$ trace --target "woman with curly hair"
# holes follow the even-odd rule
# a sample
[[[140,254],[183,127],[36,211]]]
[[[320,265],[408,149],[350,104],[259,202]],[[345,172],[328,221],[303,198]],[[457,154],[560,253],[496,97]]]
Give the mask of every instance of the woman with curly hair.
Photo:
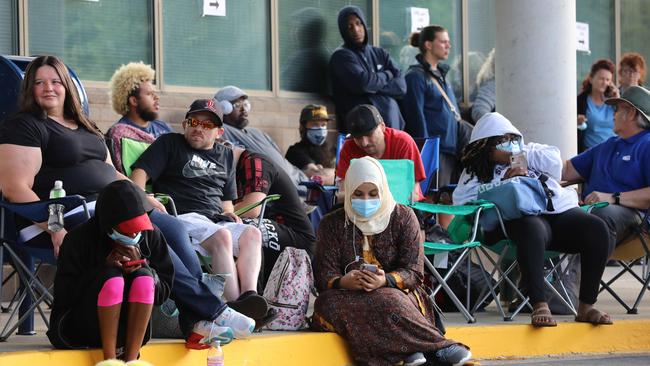
[[[615,71],[615,67],[614,63],[606,59],[602,59],[597,61],[591,66],[591,70],[582,83],[582,89],[577,98],[577,105],[578,145],[578,150],[581,152],[602,142],[615,135],[613,130],[614,122],[614,110],[612,106],[605,104],[606,99],[619,96],[618,88],[614,85],[613,78]]]
[[[511,122],[499,113],[487,113],[475,125],[469,144],[464,150],[461,162],[464,169],[453,195],[454,204],[461,205],[477,199],[481,186],[498,182],[512,177],[521,176],[537,179],[543,178],[552,194],[552,209],[547,209],[539,215],[533,215],[505,221],[504,225],[508,237],[516,246],[523,287],[526,291],[533,307],[531,318],[532,325],[538,327],[557,326],[544,295],[544,250],[551,250],[566,253],[581,253],[581,275],[579,299],[576,321],[597,324],[611,324],[613,319],[609,315],[596,309],[593,305],[596,301],[600,282],[608,256],[613,247],[604,221],[583,211],[578,205],[578,197],[575,190],[561,187],[558,182],[561,178],[563,164],[558,147],[534,143],[523,144],[523,136]],[[485,231],[485,241],[488,245],[496,243],[505,237],[498,225],[496,229]],[[510,156],[522,153],[526,155],[527,166],[510,166]]]
[[[623,54],[623,55],[619,63],[619,91],[622,95],[624,91],[631,86],[642,86],[645,81],[646,71],[646,64],[644,58],[639,53],[633,52]]]

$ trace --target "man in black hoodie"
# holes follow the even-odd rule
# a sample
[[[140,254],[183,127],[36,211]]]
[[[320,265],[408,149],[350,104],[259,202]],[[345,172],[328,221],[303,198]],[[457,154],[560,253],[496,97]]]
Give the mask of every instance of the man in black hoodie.
[[[347,133],[347,127],[345,123],[345,116],[354,107],[361,104],[372,104],[378,109],[388,127],[402,130],[404,126],[404,121],[395,98],[400,98],[406,93],[406,84],[399,68],[391,59],[389,54],[383,49],[369,45],[366,21],[363,13],[359,7],[353,6],[346,6],[339,11],[338,18],[339,29],[344,42],[332,55],[330,61],[330,73],[332,81],[333,98],[336,105],[337,127],[339,132]]]

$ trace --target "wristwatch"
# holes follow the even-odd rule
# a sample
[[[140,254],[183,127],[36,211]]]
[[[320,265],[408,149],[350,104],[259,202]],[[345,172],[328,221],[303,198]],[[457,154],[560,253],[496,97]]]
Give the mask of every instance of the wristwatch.
[[[616,205],[620,205],[620,198],[621,192],[616,192],[612,194],[613,199],[614,197],[614,202]]]

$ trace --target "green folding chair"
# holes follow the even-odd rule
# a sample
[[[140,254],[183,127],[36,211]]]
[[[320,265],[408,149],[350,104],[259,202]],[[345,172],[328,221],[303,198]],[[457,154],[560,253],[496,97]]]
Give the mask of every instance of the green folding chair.
[[[495,206],[490,203],[481,203],[476,205],[460,206],[453,206],[425,203],[421,202],[411,203],[413,189],[415,185],[413,162],[409,160],[379,160],[385,170],[390,190],[397,202],[409,206],[414,209],[435,214],[448,214],[460,216],[474,216],[473,225],[466,238],[452,243],[439,243],[427,242],[423,243],[425,255],[435,255],[446,254],[452,251],[460,251],[458,258],[452,264],[443,278],[431,261],[425,256],[424,260],[426,268],[434,277],[438,283],[430,295],[431,299],[435,301],[435,296],[441,289],[445,291],[456,307],[471,324],[477,320],[469,311],[469,294],[471,290],[468,285],[466,303],[462,303],[448,285],[448,280],[466,259],[469,273],[470,273],[471,255],[473,251],[481,246],[480,242],[475,240],[478,232],[478,222],[481,212],[486,209],[490,209]],[[487,277],[480,257],[476,256],[477,261],[481,267],[485,282],[490,286],[491,282]],[[490,293],[496,298],[494,287],[490,287]]]
[[[502,309],[499,302],[497,302],[501,315],[505,321],[512,321],[516,315],[518,315],[524,307],[532,308],[528,297],[523,294],[509,276],[518,264],[517,259],[516,244],[507,238],[507,233],[504,228],[498,208],[494,207],[499,215],[500,225],[506,239],[500,241],[492,245],[484,245],[480,249],[494,266],[491,276],[498,275],[497,286],[504,282],[512,289],[516,296],[522,300],[518,307],[507,316]],[[556,298],[561,302],[575,315],[578,315],[575,306],[572,301],[564,284],[564,279],[565,273],[562,269],[562,265],[568,256],[568,254],[547,250],[544,254],[544,258],[549,264],[550,269],[545,276],[545,285]],[[603,207],[608,204],[604,202],[593,204],[580,207],[587,212],[594,208]],[[491,294],[482,293],[479,297],[478,305]],[[559,285],[559,291],[550,283],[555,276]],[[487,251],[498,254],[498,258],[495,262]],[[505,260],[511,263],[504,271],[502,268],[502,264]],[[476,304],[472,311],[476,311]]]

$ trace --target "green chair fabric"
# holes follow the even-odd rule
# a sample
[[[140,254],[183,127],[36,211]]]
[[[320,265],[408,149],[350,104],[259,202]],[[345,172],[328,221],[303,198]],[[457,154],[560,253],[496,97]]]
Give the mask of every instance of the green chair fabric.
[[[387,177],[389,188],[396,202],[409,206],[414,209],[432,213],[444,213],[467,216],[474,215],[479,216],[482,210],[494,207],[490,202],[480,202],[472,206],[453,206],[424,203],[420,202],[412,203],[411,198],[415,183],[413,162],[409,160],[379,160],[383,167]],[[457,260],[449,265],[449,269],[444,278],[426,256],[424,261],[425,266],[437,281],[438,285],[434,288],[431,295],[432,300],[440,289],[445,291],[456,307],[465,317],[469,323],[475,322],[475,318],[470,312],[467,304],[462,303],[448,285],[447,281],[459,267],[464,260],[469,260],[473,250],[481,246],[480,242],[474,240],[476,230],[464,240],[459,240],[454,243],[435,243],[427,242],[423,243],[425,255],[432,255],[447,253],[453,251],[461,252]],[[481,260],[477,255],[477,260],[483,269]],[[478,228],[478,218],[473,228]],[[486,278],[486,284],[490,282]],[[494,295],[494,289],[491,290]]]
[[[127,177],[131,175],[132,171],[131,167],[137,160],[141,155],[151,144],[146,142],[141,141],[137,141],[129,138],[122,138],[121,141],[122,156],[121,154],[123,169]]]

